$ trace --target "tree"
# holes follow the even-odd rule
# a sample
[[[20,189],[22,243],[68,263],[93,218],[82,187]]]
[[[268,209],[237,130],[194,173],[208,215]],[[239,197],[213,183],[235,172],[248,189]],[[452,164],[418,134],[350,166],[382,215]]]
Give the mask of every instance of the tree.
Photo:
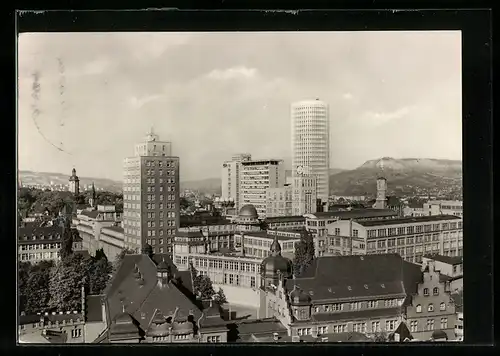
[[[30,273],[31,267],[31,262],[18,262],[18,277],[17,284],[18,282],[19,300],[19,307],[20,311],[25,311],[26,300],[29,293],[28,290],[28,281]]]
[[[89,286],[88,293],[92,295],[96,295],[101,294],[106,287],[109,280],[112,267],[111,265],[104,256],[104,258],[97,259],[93,258],[90,259],[89,274]]]
[[[60,255],[63,260],[72,255],[73,251],[73,235],[79,233],[71,229],[70,222],[70,217],[64,217],[63,220],[63,231],[61,244]]]
[[[310,264],[314,258],[314,240],[310,232],[304,229],[301,233],[300,241],[295,245],[295,254],[293,262],[294,272],[296,276],[300,276],[303,272]]]
[[[39,312],[43,312],[49,304],[50,296],[49,286],[50,274],[51,268],[47,268],[45,269],[38,269],[31,273],[27,281],[27,286],[25,304],[24,310],[26,314],[34,314]]]
[[[207,299],[211,299],[216,294],[211,281],[209,277],[205,275],[199,275],[198,272],[192,264],[190,264],[190,269],[193,281],[193,291],[195,295],[199,298],[203,300]]]
[[[71,254],[59,263],[56,268],[52,269],[49,284],[49,290],[50,294],[49,307],[55,311],[69,311],[80,310],[81,306],[81,286],[88,286],[91,266],[90,259],[85,259],[81,254]]]
[[[374,336],[374,341],[377,342],[387,342],[389,341],[388,334],[386,332],[382,331],[380,332],[376,332]]]
[[[181,197],[180,200],[180,209],[183,210],[184,210],[191,206],[192,204],[187,198],[183,197]]]
[[[214,298],[219,304],[220,305],[226,304],[228,302],[224,293],[222,289],[223,288],[219,288],[218,293],[217,291],[214,295]]]

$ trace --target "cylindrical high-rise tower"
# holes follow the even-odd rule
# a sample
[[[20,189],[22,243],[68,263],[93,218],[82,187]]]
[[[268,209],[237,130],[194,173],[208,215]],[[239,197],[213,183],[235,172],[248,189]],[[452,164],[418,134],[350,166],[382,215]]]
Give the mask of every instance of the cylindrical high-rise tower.
[[[291,107],[292,133],[292,172],[293,176],[305,174],[310,174],[316,176],[317,188],[317,197],[324,202],[328,202],[329,190],[329,111],[328,104],[318,99],[293,103]]]

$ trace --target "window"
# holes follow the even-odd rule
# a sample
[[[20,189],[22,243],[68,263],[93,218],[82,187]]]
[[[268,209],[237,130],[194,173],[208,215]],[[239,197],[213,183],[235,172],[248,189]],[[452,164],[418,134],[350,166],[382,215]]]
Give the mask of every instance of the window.
[[[378,301],[368,301],[367,303],[367,307],[370,308],[376,308],[378,304]]]
[[[397,320],[387,320],[386,323],[386,331],[392,331],[396,329],[396,326]]]
[[[73,329],[71,333],[72,337],[73,338],[77,338],[81,337],[81,329],[77,328],[78,329]]]
[[[366,331],[366,323],[354,323],[353,326],[353,330],[354,332],[365,333]]]
[[[340,228],[335,228],[334,233],[335,236],[339,236],[340,234]]]
[[[332,329],[333,333],[342,333],[347,332],[347,324],[341,324],[339,325],[333,325]]]
[[[448,327],[448,319],[446,318],[441,318],[441,329],[447,329]]]
[[[415,320],[410,322],[410,331],[413,332],[418,332],[418,321]]]
[[[328,331],[328,326],[322,326],[318,327],[318,334],[326,334]]]
[[[371,324],[371,331],[374,332],[380,332],[381,330],[380,326],[380,322],[378,321],[373,321]]]
[[[416,306],[416,311],[417,313],[421,313],[422,311],[422,307],[420,304]]]
[[[207,336],[207,342],[210,343],[220,343],[221,341],[221,336]]]
[[[423,293],[424,296],[429,296],[429,289],[428,288],[424,288]]]
[[[434,310],[434,306],[431,302],[428,306],[428,312],[433,312]]]
[[[440,311],[445,311],[446,309],[446,304],[443,302],[441,302],[440,305]]]
[[[435,287],[433,289],[433,295],[437,296],[438,294],[439,296],[439,288]]]
[[[432,319],[428,319],[427,322],[427,330],[430,331],[434,330],[434,320]]]

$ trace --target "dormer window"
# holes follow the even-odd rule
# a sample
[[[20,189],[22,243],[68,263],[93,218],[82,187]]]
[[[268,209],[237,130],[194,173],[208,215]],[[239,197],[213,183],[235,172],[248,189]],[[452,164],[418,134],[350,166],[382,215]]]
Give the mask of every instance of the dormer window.
[[[439,295],[439,289],[440,288],[437,287],[433,288],[433,295]]]
[[[425,296],[429,296],[429,289],[428,288],[424,288],[423,291],[423,295]]]

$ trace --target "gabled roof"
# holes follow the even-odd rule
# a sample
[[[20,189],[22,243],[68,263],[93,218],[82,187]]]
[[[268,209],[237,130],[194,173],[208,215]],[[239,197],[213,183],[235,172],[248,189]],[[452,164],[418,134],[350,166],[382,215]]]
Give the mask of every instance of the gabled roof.
[[[180,273],[167,255],[155,255],[152,261],[147,255],[141,254],[133,255],[125,255],[121,266],[113,279],[109,288],[106,292],[106,300],[108,308],[108,317],[112,320],[125,309],[140,325],[142,330],[147,330],[155,309],[160,309],[166,316],[177,310],[176,315],[187,317],[191,311],[196,320],[201,316],[201,309],[195,304],[190,271]],[[171,268],[174,278],[166,287],[160,287],[157,282],[157,264],[164,259]],[[142,286],[135,278],[133,271],[136,265],[143,279]]]
[[[371,298],[377,296],[384,296],[388,298],[402,296],[416,291],[417,285],[422,277],[420,266],[407,263],[397,254],[378,254],[362,256],[329,256],[316,258],[298,278],[285,281],[287,290],[292,290],[295,285],[299,287],[311,296],[312,303],[329,300]],[[335,271],[341,271],[341,273],[331,273]]]
[[[275,332],[282,333],[286,332],[286,329],[279,320],[273,317],[273,318],[264,319],[248,321],[244,321],[237,324],[238,334],[241,339],[244,339],[254,335],[271,334]]]

